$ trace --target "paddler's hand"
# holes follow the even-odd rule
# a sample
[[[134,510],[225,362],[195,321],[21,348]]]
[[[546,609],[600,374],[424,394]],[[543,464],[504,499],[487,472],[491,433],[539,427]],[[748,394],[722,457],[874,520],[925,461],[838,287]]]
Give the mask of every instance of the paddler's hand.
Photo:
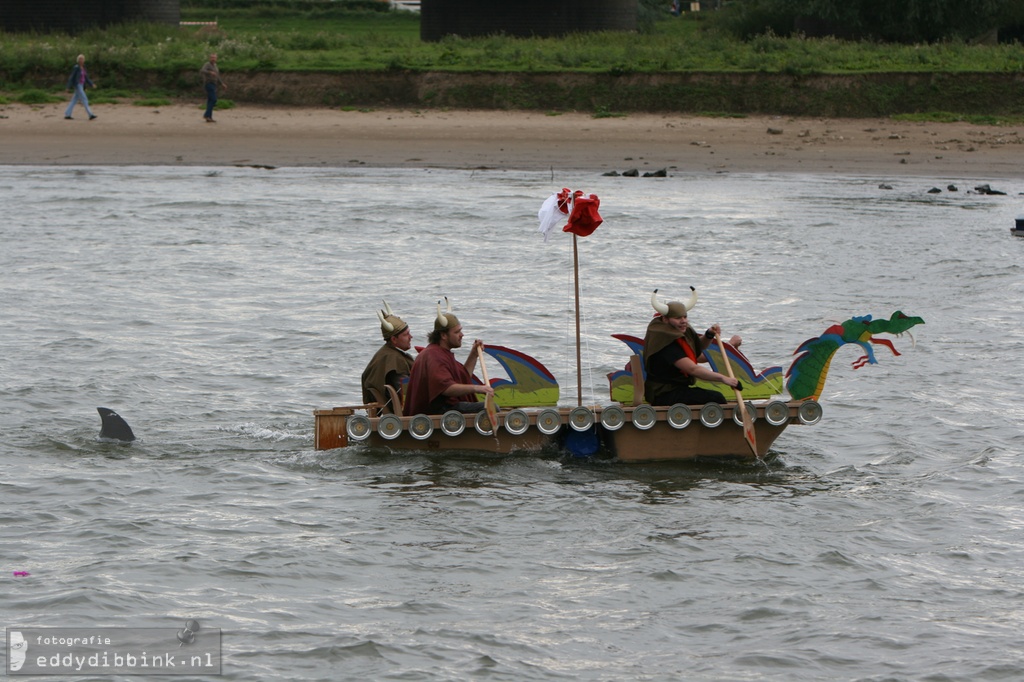
[[[471,351],[471,355],[474,357],[480,357],[484,350],[484,344],[482,340],[476,339],[473,343]]]
[[[716,323],[707,329],[704,335],[709,342],[715,343],[715,338],[721,334],[721,330],[720,325]],[[739,348],[742,343],[742,338],[738,335],[734,335],[728,339],[728,343],[735,348]]]

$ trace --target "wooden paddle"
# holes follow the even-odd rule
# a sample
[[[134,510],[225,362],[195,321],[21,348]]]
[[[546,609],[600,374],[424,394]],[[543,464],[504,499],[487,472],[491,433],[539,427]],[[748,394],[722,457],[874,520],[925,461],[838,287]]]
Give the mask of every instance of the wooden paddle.
[[[733,388],[742,419],[744,437],[753,454],[760,460],[760,456],[757,451],[756,440],[756,436],[752,419],[747,411],[745,402],[739,389]],[[727,373],[730,378],[735,379],[733,371],[726,350],[719,334],[716,334],[716,340],[720,350]]]
[[[497,441],[498,424],[497,415],[497,410],[494,401],[493,392],[485,395],[485,409],[492,427],[492,433]],[[485,386],[490,386],[484,359],[484,346],[481,345],[478,356],[483,381]]]

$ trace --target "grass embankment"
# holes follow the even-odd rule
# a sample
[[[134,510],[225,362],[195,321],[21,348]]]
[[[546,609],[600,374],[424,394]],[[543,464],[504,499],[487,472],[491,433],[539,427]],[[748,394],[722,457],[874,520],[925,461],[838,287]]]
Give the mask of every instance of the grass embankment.
[[[449,38],[433,44],[419,41],[419,15],[406,12],[357,12],[328,9],[303,12],[273,8],[183,10],[183,21],[217,21],[217,28],[132,24],[75,35],[0,34],[0,89],[8,100],[36,101],[63,93],[63,80],[80,52],[102,87],[89,95],[94,102],[195,97],[197,71],[209,52],[216,51],[235,100],[342,106],[430,106],[589,110],[602,115],[627,110],[665,110],[738,114],[749,112],[819,115],[873,115],[899,113],[938,118],[1019,119],[1024,112],[1018,75],[1024,70],[1024,52],[1019,45],[969,45],[962,43],[906,46],[821,39],[780,38],[769,34],[744,43],[706,28],[700,17],[665,18],[639,34],[615,33],[581,34],[558,39],[505,37]]]

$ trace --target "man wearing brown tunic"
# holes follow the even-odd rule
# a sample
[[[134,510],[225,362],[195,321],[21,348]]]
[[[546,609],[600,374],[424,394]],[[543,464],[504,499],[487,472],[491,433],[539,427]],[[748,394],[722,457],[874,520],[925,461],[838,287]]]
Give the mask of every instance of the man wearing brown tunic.
[[[373,389],[384,400],[387,407],[393,412],[397,412],[400,408],[391,405],[391,400],[385,386],[392,386],[401,397],[404,383],[410,374],[414,359],[406,352],[411,348],[412,336],[407,323],[393,313],[385,301],[385,310],[378,311],[384,343],[370,360],[362,375],[363,399],[365,403],[375,402],[376,398]]]

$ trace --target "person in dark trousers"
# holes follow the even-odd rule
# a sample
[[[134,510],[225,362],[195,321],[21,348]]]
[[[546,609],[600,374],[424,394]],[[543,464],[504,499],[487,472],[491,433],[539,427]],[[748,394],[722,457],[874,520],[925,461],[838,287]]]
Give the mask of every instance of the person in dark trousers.
[[[218,88],[228,89],[226,85],[221,78],[219,69],[217,65],[217,54],[213,53],[209,55],[209,61],[201,68],[200,73],[207,96],[207,105],[204,117],[205,121],[209,123],[215,122],[213,118],[213,111],[217,101]]]

